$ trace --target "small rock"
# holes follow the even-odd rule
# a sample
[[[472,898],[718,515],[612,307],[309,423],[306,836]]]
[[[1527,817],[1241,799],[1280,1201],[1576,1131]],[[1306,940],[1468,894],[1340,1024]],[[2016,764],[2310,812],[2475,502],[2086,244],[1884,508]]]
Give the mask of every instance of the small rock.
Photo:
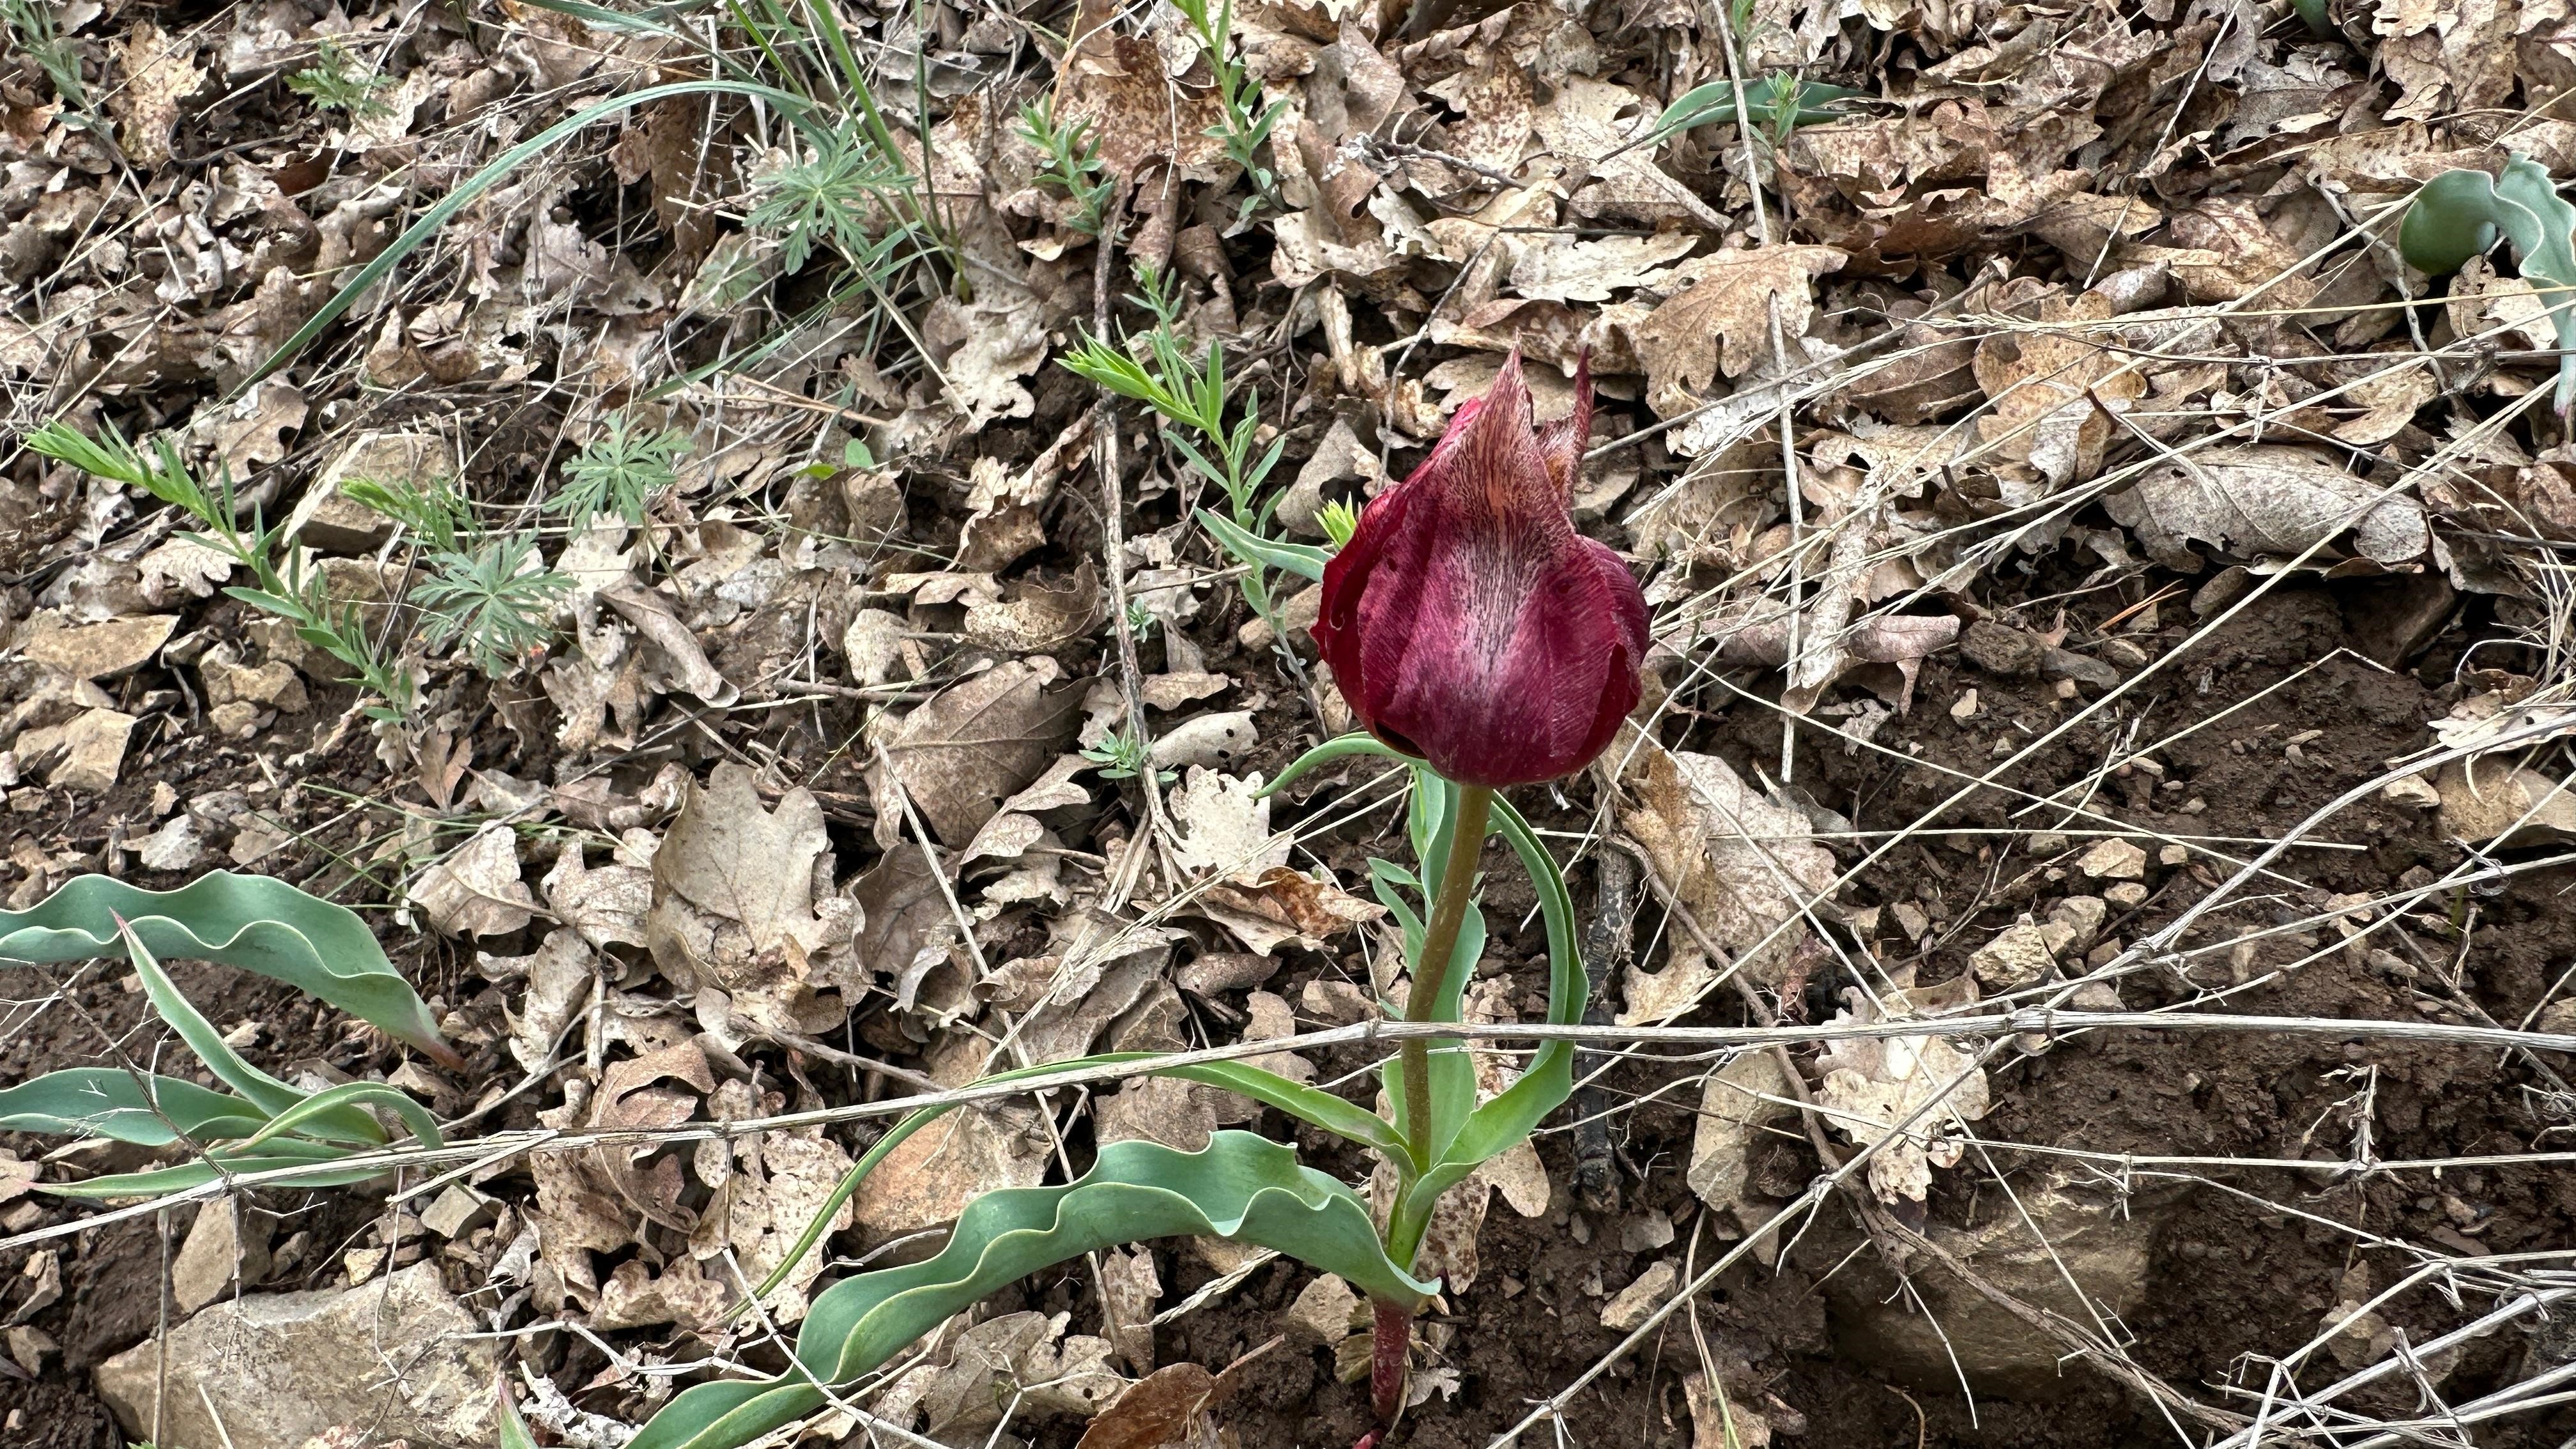
[[[134,847],[141,865],[148,870],[177,873],[193,871],[203,863],[206,846],[199,822],[191,815],[180,813],[172,817],[151,835],[145,837]]]
[[[1676,1232],[1668,1214],[1657,1208],[1627,1221],[1621,1228],[1621,1249],[1633,1253],[1652,1251],[1669,1246],[1676,1239]]]
[[[452,1240],[464,1238],[476,1229],[493,1221],[496,1207],[491,1200],[459,1184],[451,1184],[421,1212],[420,1222],[427,1231]]]
[[[489,1444],[495,1433],[492,1386],[501,1350],[491,1341],[469,1339],[482,1325],[445,1290],[435,1263],[421,1263],[361,1290],[335,1289],[248,1297],[214,1304],[166,1335],[169,1399],[161,1415],[161,1444],[297,1446],[344,1423],[363,1422],[378,1442],[400,1437],[422,1445]],[[132,1438],[153,1432],[164,1345],[148,1340],[97,1367],[97,1390]]]
[[[2125,1007],[2115,988],[2106,981],[2087,981],[2078,986],[2069,998],[2069,1005],[2076,1009],[2092,1011],[2122,1011]]]
[[[2195,618],[2205,619],[2235,603],[2254,587],[2256,580],[2250,571],[2241,565],[2230,565],[2201,586],[2194,594],[2190,606]]]
[[[2442,803],[2442,796],[2434,786],[2419,775],[2407,775],[2390,782],[2381,789],[2381,796],[2392,803],[2422,809],[2438,808]]]
[[[2135,880],[2144,876],[2147,860],[2144,850],[2131,841],[2117,837],[2101,840],[2086,851],[2077,862],[2077,870],[2095,880]]]
[[[2159,851],[2157,858],[2160,865],[2168,868],[2181,867],[2188,863],[2190,853],[2188,847],[2178,844],[2165,844]]]
[[[1904,940],[1920,942],[1931,930],[1931,922],[1927,913],[1911,901],[1899,901],[1889,907],[1889,912]]]
[[[1325,1274],[1306,1286],[1283,1314],[1283,1330],[1293,1345],[1311,1347],[1337,1343],[1352,1333],[1351,1319],[1360,1302],[1357,1294],[1337,1275]]]
[[[1257,654],[1272,647],[1278,636],[1266,619],[1256,617],[1247,621],[1237,629],[1238,643],[1246,650]]]
[[[1602,1310],[1601,1321],[1604,1328],[1613,1332],[1626,1333],[1635,1331],[1671,1296],[1678,1283],[1678,1269],[1668,1260],[1658,1260],[1627,1287],[1619,1292]]]
[[[2055,967],[2055,957],[2045,932],[2025,916],[1972,953],[1969,966],[1979,982],[1994,992],[2007,992],[2023,989],[2046,979]]]
[[[15,752],[22,767],[46,758],[53,761],[46,779],[49,785],[102,794],[116,784],[136,717],[110,708],[92,708],[63,724],[21,734]]]
[[[260,707],[247,701],[233,700],[213,707],[208,714],[209,726],[218,737],[230,739],[246,739],[256,734],[264,715]]]
[[[2061,832],[2046,831],[2034,833],[2028,838],[2027,847],[2030,853],[2036,856],[2055,855],[2067,851],[2069,844],[2068,837]]]
[[[2098,897],[2077,895],[2060,900],[2051,912],[2050,920],[2054,923],[2062,923],[2071,929],[2070,945],[2080,950],[2091,944],[2107,917],[2109,907]]]
[[[147,615],[54,629],[28,638],[23,645],[24,656],[41,666],[76,679],[98,680],[126,673],[144,664],[168,641],[179,620],[174,615]]]
[[[2077,652],[2051,646],[2044,651],[2040,671],[2044,677],[2070,684],[2089,685],[2105,690],[2117,688],[2124,677],[2118,669],[2108,663]]]
[[[199,665],[209,706],[219,707],[232,702],[245,702],[289,713],[301,713],[308,705],[306,690],[292,665],[274,660],[255,668],[243,665],[228,646],[210,650]]]
[[[2109,904],[2124,910],[2131,910],[2143,905],[2148,896],[2147,888],[2140,882],[2122,882],[2105,890],[2104,897]]]
[[[212,1200],[201,1205],[187,1236],[173,1260],[171,1269],[174,1300],[182,1313],[193,1313],[216,1299],[237,1281],[254,1285],[268,1272],[271,1218],[238,1199],[226,1197]]]
[[[7,1329],[6,1341],[9,1357],[32,1377],[42,1379],[47,1373],[48,1361],[60,1353],[60,1346],[50,1335],[30,1325],[18,1325]]]
[[[365,479],[379,484],[423,490],[457,472],[453,456],[445,441],[432,435],[398,432],[372,432],[360,436],[320,475],[288,517],[284,532],[321,551],[355,555],[374,551],[393,535],[395,521],[345,496],[342,490],[351,481]]]
[[[1955,720],[1965,720],[1977,715],[1979,707],[1979,697],[1977,689],[1971,688],[1962,692],[1949,708],[1949,714]]]
[[[1960,652],[1969,662],[1988,674],[2009,678],[2029,677],[2040,672],[2046,647],[2039,640],[2023,631],[1992,620],[1980,620],[1969,625],[1960,638]]]
[[[1281,626],[1292,643],[1305,640],[1314,624],[1319,620],[1322,601],[1322,587],[1318,584],[1307,588],[1285,600],[1280,609]]]

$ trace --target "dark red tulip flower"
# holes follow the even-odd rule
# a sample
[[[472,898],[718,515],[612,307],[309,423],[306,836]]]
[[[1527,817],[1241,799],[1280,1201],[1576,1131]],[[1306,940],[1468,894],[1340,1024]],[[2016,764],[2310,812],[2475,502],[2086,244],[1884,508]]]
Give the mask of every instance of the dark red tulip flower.
[[[1429,458],[1404,481],[1367,504],[1352,539],[1324,568],[1320,616],[1311,631],[1356,716],[1372,733],[1463,785],[1498,787],[1554,780],[1579,769],[1604,750],[1638,699],[1648,634],[1646,604],[1626,564],[1610,549],[1575,532],[1567,507],[1588,439],[1592,400],[1587,361],[1577,367],[1575,411],[1562,421],[1534,430],[1530,396],[1516,350],[1484,396],[1461,406]]]

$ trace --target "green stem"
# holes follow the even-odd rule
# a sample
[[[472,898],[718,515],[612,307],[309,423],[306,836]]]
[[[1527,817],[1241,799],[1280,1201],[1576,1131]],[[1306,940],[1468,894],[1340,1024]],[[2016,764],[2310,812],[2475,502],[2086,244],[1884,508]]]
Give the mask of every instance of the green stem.
[[[1473,889],[1493,792],[1487,787],[1461,786],[1444,867],[1407,1000],[1406,1022],[1433,1022],[1439,1002],[1444,998],[1457,941]],[[1401,1044],[1400,1053],[1404,1078],[1408,1144],[1418,1169],[1427,1169],[1432,1159],[1433,1108],[1428,1073],[1429,1042],[1411,1037]]]

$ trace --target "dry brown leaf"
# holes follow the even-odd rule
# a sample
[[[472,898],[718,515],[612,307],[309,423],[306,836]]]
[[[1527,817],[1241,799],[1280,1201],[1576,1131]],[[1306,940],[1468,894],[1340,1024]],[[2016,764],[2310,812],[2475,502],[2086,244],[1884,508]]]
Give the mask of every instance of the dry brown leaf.
[[[1729,220],[1654,162],[1658,147],[1628,144],[1654,125],[1661,108],[1630,88],[1582,76],[1568,76],[1549,104],[1538,110],[1533,121],[1542,139],[1554,154],[1580,164],[1604,156],[1572,199],[1573,210],[1582,215],[1623,217],[1651,225],[1688,220],[1718,235],[1730,229]]]
[[[148,21],[132,28],[119,51],[125,81],[109,93],[108,103],[118,119],[117,140],[128,161],[148,170],[173,160],[171,133],[180,115],[179,103],[200,89],[206,73],[194,64],[195,35],[172,37]]]
[[[2099,472],[2115,423],[2098,403],[2136,399],[2146,391],[2145,379],[2134,369],[2124,369],[2125,355],[2106,350],[2087,339],[2100,331],[2083,325],[2111,318],[2114,304],[2097,291],[2072,301],[2049,295],[2037,305],[2035,329],[1999,331],[1980,342],[1974,366],[1976,379],[1994,405],[1992,413],[1977,419],[1978,435],[2006,458],[2025,460],[2053,487],[2089,479]]]
[[[1777,298],[1782,340],[1791,347],[1803,336],[1814,312],[1813,280],[1842,267],[1845,254],[1833,248],[1805,244],[1722,251],[1675,266],[1665,284],[1669,296],[1633,329],[1649,381],[1648,403],[1660,416],[1673,417],[1697,404],[1721,371],[1730,379],[1750,372],[1770,353],[1771,299]]]
[[[1075,1449],[1215,1449],[1222,1442],[1208,1409],[1219,1382],[1217,1376],[1196,1363],[1178,1363],[1153,1373],[1127,1389],[1087,1427]]]
[[[555,864],[540,883],[553,914],[594,948],[604,950],[611,944],[644,945],[646,941],[646,917],[653,903],[653,875],[649,869],[615,862],[592,870],[585,865],[579,840],[567,841]]]
[[[1738,963],[1757,984],[1772,985],[1808,930],[1797,922],[1804,904],[1823,897],[1838,876],[1832,854],[1811,839],[1812,827],[1803,812],[1773,803],[1751,790],[1725,761],[1714,756],[1667,750],[1625,726],[1604,760],[1626,762],[1619,781],[1637,803],[1621,812],[1621,822],[1715,946],[1739,954]],[[1758,957],[1742,958],[1760,946]]]
[[[2351,532],[2357,553],[2385,565],[2421,557],[2429,543],[2425,510],[2404,489],[2391,493],[2307,451],[2274,445],[2207,450],[2175,459],[2148,472],[2134,488],[2107,496],[2104,505],[2116,520],[2136,531],[2142,544],[2159,556],[2187,555],[2186,542],[2199,541],[2248,556],[2289,556]]]
[[[516,833],[506,822],[493,821],[427,871],[410,888],[409,895],[433,927],[448,935],[501,935],[523,928],[540,912],[537,901],[522,880]]]
[[[1073,732],[1079,705],[1078,690],[1048,691],[1058,672],[1051,658],[1008,661],[953,685],[882,730],[883,745],[895,778],[886,781],[882,765],[868,772],[877,807],[879,844],[892,848],[905,812],[889,788],[899,783],[938,840],[959,846],[969,842],[1005,799],[1035,779],[1062,751]]]
[[[1984,1116],[1990,1102],[1986,1072],[1947,1037],[1905,1036],[1839,1039],[1829,1043],[1819,1063],[1826,1069],[1818,1099],[1833,1127],[1863,1146],[1895,1137],[1871,1158],[1867,1173],[1873,1191],[1883,1202],[1925,1201],[1933,1167],[1955,1166],[1965,1151],[1957,1129]],[[1835,1016],[1834,1025],[1880,1021],[1881,1011],[1856,987],[1844,993],[1851,1004]],[[1902,990],[1884,994],[1896,1019],[1915,1013]],[[1934,1103],[1899,1134],[1895,1125],[1929,1103]]]
[[[716,1197],[701,1217],[691,1243],[692,1255],[705,1262],[731,1249],[743,1278],[755,1285],[766,1280],[826,1206],[852,1164],[849,1155],[817,1128],[737,1138],[714,1183]],[[827,1264],[827,1254],[809,1250],[761,1306],[780,1325],[799,1322],[807,1309],[806,1290]],[[829,1225],[832,1232],[849,1226],[852,1212],[846,1200],[835,1207]],[[707,1163],[725,1143],[701,1143],[700,1180],[708,1178]],[[737,1084],[728,1083],[716,1093],[719,1104]],[[756,1104],[744,1103],[742,1112],[723,1115],[755,1115]]]
[[[538,951],[526,957],[480,957],[477,968],[489,980],[524,980],[525,986],[514,1008],[504,1011],[510,1034],[509,1050],[524,1069],[533,1070],[549,1059],[559,1039],[588,1003],[597,978],[596,955],[576,932],[569,930],[549,931]]]

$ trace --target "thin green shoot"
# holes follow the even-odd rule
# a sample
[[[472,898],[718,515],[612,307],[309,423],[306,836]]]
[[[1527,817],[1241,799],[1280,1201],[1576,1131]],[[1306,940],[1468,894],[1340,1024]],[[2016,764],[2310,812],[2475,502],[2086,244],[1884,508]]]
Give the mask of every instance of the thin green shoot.
[[[1022,137],[1046,156],[1038,179],[1061,190],[1073,205],[1063,224],[1076,231],[1097,237],[1116,182],[1102,174],[1106,168],[1091,137],[1088,120],[1062,125],[1055,119],[1052,94],[1023,106],[1020,115]]]

